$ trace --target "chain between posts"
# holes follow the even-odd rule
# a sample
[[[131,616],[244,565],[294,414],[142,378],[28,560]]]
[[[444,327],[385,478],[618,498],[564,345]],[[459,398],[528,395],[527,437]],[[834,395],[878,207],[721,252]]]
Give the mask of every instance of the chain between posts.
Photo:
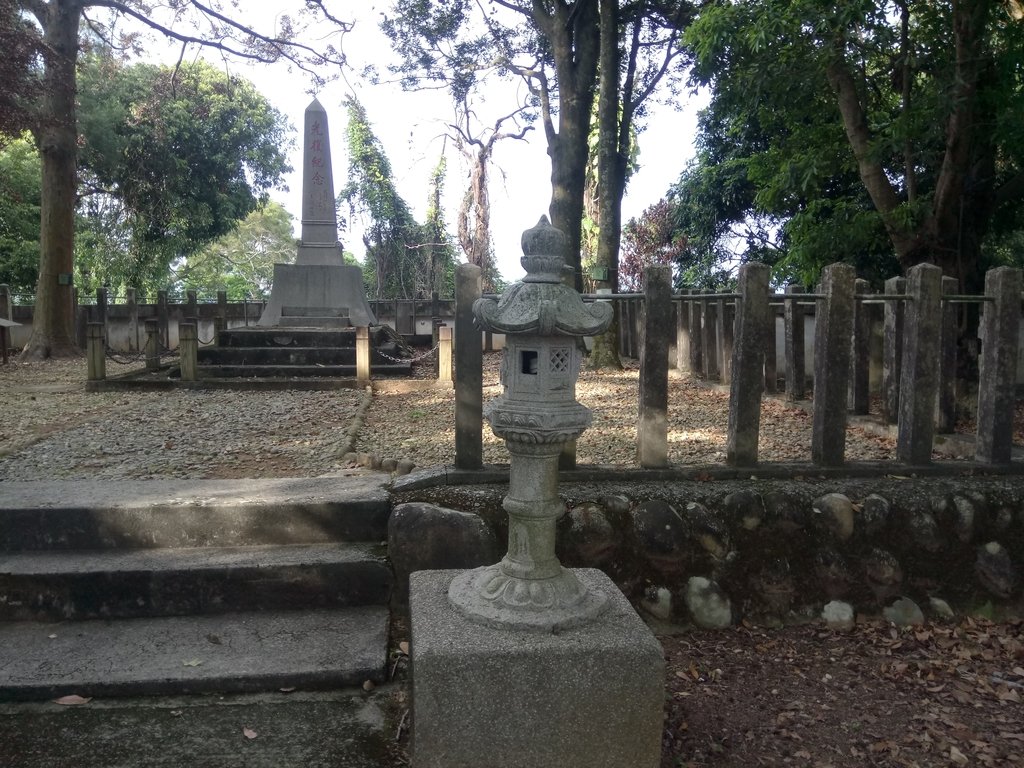
[[[146,360],[146,355],[145,350],[132,355],[127,355],[115,352],[107,347],[105,357],[118,365],[130,365]],[[158,356],[159,359],[178,357],[179,353],[175,350],[163,349]]]
[[[434,354],[439,349],[439,343],[433,346],[433,348],[422,354],[411,358],[396,358],[378,350],[375,351],[379,355],[390,361],[397,363],[414,363],[426,359]]]

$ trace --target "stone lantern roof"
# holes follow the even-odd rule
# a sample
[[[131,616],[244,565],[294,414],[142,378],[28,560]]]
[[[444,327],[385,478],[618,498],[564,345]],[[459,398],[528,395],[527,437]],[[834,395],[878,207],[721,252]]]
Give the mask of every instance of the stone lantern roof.
[[[485,330],[507,334],[563,335],[576,337],[597,335],[607,329],[612,320],[613,310],[610,303],[584,304],[578,292],[563,283],[561,276],[568,241],[564,234],[550,224],[546,216],[542,216],[536,226],[524,232],[521,239],[523,255],[520,262],[528,275],[504,292],[498,302],[492,299],[478,299],[472,308],[478,322]]]

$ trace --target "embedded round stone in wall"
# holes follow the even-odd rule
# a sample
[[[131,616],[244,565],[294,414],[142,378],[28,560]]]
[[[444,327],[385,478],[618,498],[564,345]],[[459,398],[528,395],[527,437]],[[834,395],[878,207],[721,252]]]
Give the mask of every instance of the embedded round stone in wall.
[[[869,537],[874,537],[882,534],[889,524],[891,511],[889,501],[884,497],[878,494],[869,494],[863,501],[861,505],[860,518],[863,531]]]
[[[732,622],[732,612],[730,600],[716,583],[700,576],[690,577],[687,583],[684,596],[684,600],[692,619],[697,626],[707,629],[720,629],[729,627]]]
[[[700,545],[703,549],[717,559],[723,559],[729,551],[730,546],[728,533],[721,520],[713,515],[701,504],[697,502],[688,502],[685,507],[686,517],[692,536]]]
[[[653,617],[663,621],[669,621],[672,617],[672,612],[673,600],[671,591],[664,587],[651,587],[645,591],[644,596],[641,601],[641,607]]]
[[[963,543],[969,543],[973,538],[976,525],[983,510],[980,510],[976,500],[968,497],[958,495],[953,498],[953,502],[955,514],[953,520],[953,530],[958,540]]]
[[[747,530],[753,530],[759,527],[765,518],[765,508],[764,503],[760,495],[751,490],[744,489],[728,494],[723,501],[723,508],[728,517]]]
[[[848,497],[839,493],[829,493],[816,499],[812,505],[813,510],[820,515],[825,526],[832,536],[839,541],[846,541],[853,535],[855,522],[853,505]]]
[[[854,580],[845,560],[838,552],[830,548],[821,549],[815,556],[814,563],[814,575],[824,594],[831,599],[842,597],[849,592]]]
[[[865,557],[863,561],[866,582],[880,605],[900,593],[903,580],[903,573],[899,561],[889,552],[879,548],[874,548]]]
[[[395,570],[399,596],[404,599],[408,589],[408,577],[411,572],[421,570],[468,568],[492,564],[500,558],[499,543],[494,533],[480,517],[475,514],[422,503],[397,504],[388,520],[388,553]]]
[[[943,541],[940,534],[939,529],[934,517],[931,513],[919,510],[911,515],[908,524],[910,536],[914,544],[926,552],[935,554],[943,549]]]
[[[565,565],[573,567],[595,567],[605,564],[613,558],[621,539],[601,506],[595,503],[583,503],[571,509],[560,524],[559,537],[560,556]]]
[[[681,569],[688,536],[685,523],[676,510],[667,502],[659,500],[650,500],[640,504],[631,511],[633,533],[640,553],[652,567],[665,574],[675,573]]]
[[[628,498],[619,494],[611,494],[602,497],[598,500],[599,504],[609,513],[613,515],[627,515],[630,509],[630,502]]]
[[[924,616],[919,606],[913,601],[907,598],[900,598],[891,605],[883,609],[883,615],[886,620],[894,624],[898,627],[918,626],[924,624]]]
[[[752,591],[756,594],[767,611],[781,618],[788,614],[791,607],[795,593],[795,589],[788,561],[783,558],[776,558],[769,562],[760,570],[750,576],[749,581]]]
[[[978,548],[975,564],[975,571],[979,581],[986,590],[997,597],[1004,599],[1009,598],[1017,586],[1017,575],[1016,570],[1008,551],[999,542],[993,541]]]
[[[821,617],[828,628],[837,631],[848,631],[853,629],[855,622],[855,616],[853,607],[848,603],[840,601],[834,600],[826,604],[822,610]]]
[[[809,514],[805,502],[789,497],[781,491],[770,491],[764,495],[763,499],[767,521],[778,530],[787,535],[792,535],[806,528]]]

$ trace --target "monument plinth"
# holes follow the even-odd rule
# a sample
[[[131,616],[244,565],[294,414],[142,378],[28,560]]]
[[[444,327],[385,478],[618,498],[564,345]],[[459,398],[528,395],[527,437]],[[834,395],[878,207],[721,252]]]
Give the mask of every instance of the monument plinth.
[[[295,264],[275,264],[271,296],[258,322],[259,326],[312,327],[367,326],[377,324],[365,296],[361,268],[344,264],[342,247],[337,236],[337,220],[327,114],[316,98],[305,110],[304,126],[301,239]]]
[[[544,219],[522,237],[526,277],[506,291],[498,302],[483,298],[474,303],[474,314],[481,327],[507,335],[500,373],[504,392],[484,410],[494,433],[505,440],[511,455],[509,492],[502,503],[509,516],[508,552],[498,564],[474,570],[419,572],[410,577],[411,652],[413,691],[413,768],[477,768],[488,764],[517,768],[655,768],[660,762],[664,664],[660,645],[611,580],[598,570],[566,570],[555,555],[556,520],[565,510],[558,496],[558,458],[564,445],[580,436],[591,421],[590,411],[575,400],[575,385],[582,361],[578,337],[600,334],[611,322],[611,304],[584,305],[578,293],[561,282],[567,238]]]

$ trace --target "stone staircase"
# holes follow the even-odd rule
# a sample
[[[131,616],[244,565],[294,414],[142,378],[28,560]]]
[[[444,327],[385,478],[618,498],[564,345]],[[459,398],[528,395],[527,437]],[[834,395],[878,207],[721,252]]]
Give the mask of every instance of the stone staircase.
[[[200,378],[261,377],[350,377],[356,375],[356,329],[352,327],[305,327],[291,326],[238,328],[222,331],[215,346],[199,347],[197,358]],[[412,365],[405,357],[399,336],[385,326],[370,326],[371,375],[408,376]],[[310,318],[289,318],[297,322],[309,322]]]
[[[383,474],[369,473],[340,477],[280,480],[2,483],[0,493],[0,700],[46,699],[71,694],[87,697],[340,688],[384,679],[392,575],[383,549],[390,506]]]

